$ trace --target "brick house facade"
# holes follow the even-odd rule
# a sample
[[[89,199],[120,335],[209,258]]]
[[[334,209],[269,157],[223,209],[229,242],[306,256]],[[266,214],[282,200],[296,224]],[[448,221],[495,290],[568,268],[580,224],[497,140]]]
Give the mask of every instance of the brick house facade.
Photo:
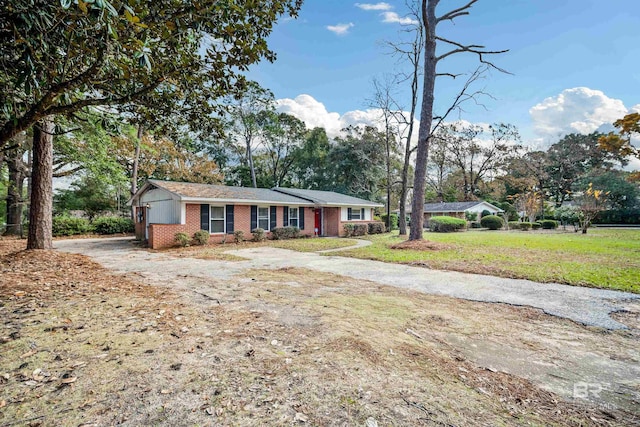
[[[242,230],[246,239],[252,239],[251,229],[263,228],[269,237],[274,228],[290,226],[298,227],[302,235],[344,236],[343,225],[348,222],[370,222],[373,218],[373,207],[382,205],[332,192],[284,189],[259,189],[149,180],[128,202],[136,207],[136,217],[135,232],[138,239],[147,241],[150,248],[157,249],[175,246],[175,233],[184,233],[190,236],[200,230],[209,231],[212,244],[234,240],[233,231]]]

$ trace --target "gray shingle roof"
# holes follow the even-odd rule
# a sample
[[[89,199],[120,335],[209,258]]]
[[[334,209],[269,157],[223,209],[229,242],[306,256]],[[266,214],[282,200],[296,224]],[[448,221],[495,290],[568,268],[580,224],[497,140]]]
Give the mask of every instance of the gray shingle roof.
[[[469,202],[456,202],[434,203],[424,203],[424,212],[463,212],[477,205],[484,203],[489,203],[481,201],[473,201]],[[501,210],[494,206],[496,209]]]
[[[324,205],[329,206],[333,205],[348,206],[380,207],[384,205],[381,204],[331,191],[311,190],[287,188],[278,187],[273,189],[274,191],[302,198],[310,201],[317,205]]]
[[[263,188],[253,188],[218,185],[189,183],[157,180],[149,180],[148,182],[154,186],[168,191],[179,196],[182,199],[195,199],[232,201],[239,200],[250,202],[267,202],[283,204],[310,205],[313,203],[301,198]]]

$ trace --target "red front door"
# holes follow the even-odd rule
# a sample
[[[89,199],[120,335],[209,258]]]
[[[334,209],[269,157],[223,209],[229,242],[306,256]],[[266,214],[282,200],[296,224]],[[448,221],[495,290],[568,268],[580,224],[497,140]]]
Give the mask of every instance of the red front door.
[[[321,224],[322,224],[321,217],[321,209],[319,208],[315,210],[315,217],[314,234],[320,236],[318,235],[322,235],[322,231]]]

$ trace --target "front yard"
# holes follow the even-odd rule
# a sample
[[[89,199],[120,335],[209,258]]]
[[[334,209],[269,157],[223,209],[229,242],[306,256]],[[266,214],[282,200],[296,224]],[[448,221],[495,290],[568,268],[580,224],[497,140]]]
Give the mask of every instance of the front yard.
[[[105,269],[85,256],[55,251],[22,252],[24,241],[0,241],[0,310],[5,328],[0,335],[0,425],[244,425],[248,426],[333,425],[456,425],[475,426],[498,425],[614,426],[631,425],[638,421],[637,398],[638,312],[617,314],[631,329],[607,332],[543,314],[536,309],[467,301],[393,288],[362,280],[297,268],[239,270],[231,276],[190,274],[189,267],[196,264],[221,273],[234,262],[194,259],[202,251],[218,251],[218,247],[201,247],[157,253],[136,250],[109,258],[130,266],[132,256],[142,256],[147,260],[125,276]],[[575,386],[585,382],[609,385],[597,401],[575,395]],[[338,241],[308,240],[290,244],[329,246]]]
[[[471,230],[466,232],[448,233],[425,232],[424,239],[435,243],[431,249],[423,250],[390,248],[406,239],[395,233],[365,237],[373,242],[371,246],[339,252],[344,256],[423,266],[435,269],[450,270],[565,284],[612,289],[640,293],[640,230],[624,230],[594,229],[585,235],[568,232],[539,232]]]

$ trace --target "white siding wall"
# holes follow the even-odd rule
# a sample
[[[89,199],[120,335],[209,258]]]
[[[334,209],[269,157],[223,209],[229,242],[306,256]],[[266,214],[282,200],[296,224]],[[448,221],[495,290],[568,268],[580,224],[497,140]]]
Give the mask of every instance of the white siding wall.
[[[341,210],[341,221],[348,221],[348,207],[342,207]],[[371,215],[372,209],[370,208],[364,208],[364,216],[363,220],[367,220],[368,221],[372,220],[372,216]],[[352,207],[352,209],[360,209],[362,208]]]
[[[165,224],[177,224],[181,223],[181,203],[177,200],[173,194],[161,189],[154,189],[147,192],[141,196],[140,203],[144,206],[148,203],[150,207],[148,211],[148,223]]]
[[[476,212],[479,214],[483,212],[481,211],[487,210],[493,214],[496,214],[498,211],[496,209],[489,206],[481,203],[469,209],[467,209],[467,211],[472,212]]]

